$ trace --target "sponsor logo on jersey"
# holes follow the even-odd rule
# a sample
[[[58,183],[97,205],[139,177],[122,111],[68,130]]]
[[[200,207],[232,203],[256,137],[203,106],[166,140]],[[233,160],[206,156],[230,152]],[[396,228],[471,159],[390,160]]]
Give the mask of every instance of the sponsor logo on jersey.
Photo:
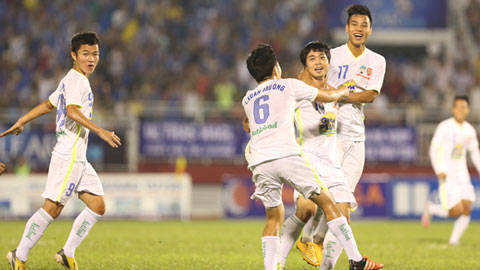
[[[355,92],[355,82],[354,80],[351,80],[344,82],[342,85],[346,86],[349,90],[350,94],[351,93]]]
[[[320,120],[319,128],[319,132],[321,135],[330,136],[336,133],[336,114],[332,112],[328,112],[324,114]]]
[[[261,127],[260,127],[251,133],[253,137],[254,136],[260,134],[264,131],[270,129],[276,129],[277,127],[277,122],[273,123],[275,124],[271,124],[265,125]]]
[[[369,80],[370,80],[370,76],[372,72],[372,69],[370,68],[365,67],[367,66],[362,65],[359,70],[359,71],[356,75],[366,79]]]

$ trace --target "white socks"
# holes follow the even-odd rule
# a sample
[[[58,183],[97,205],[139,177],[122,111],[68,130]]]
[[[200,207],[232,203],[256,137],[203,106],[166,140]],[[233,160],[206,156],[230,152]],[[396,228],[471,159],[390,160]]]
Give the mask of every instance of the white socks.
[[[321,217],[323,216],[323,212],[319,207],[318,209],[314,216],[308,220],[308,221],[305,226],[301,241],[304,243],[313,242],[313,238]]]
[[[261,238],[262,242],[262,250],[264,261],[264,269],[267,270],[275,270],[276,268],[275,256],[278,248],[280,245],[280,238],[277,236],[264,236]]]
[[[16,253],[17,258],[22,261],[26,261],[29,251],[38,241],[42,236],[44,232],[52,221],[55,220],[41,207],[35,214],[33,214],[27,222],[25,228],[21,241],[17,248]]]
[[[336,263],[342,252],[343,248],[341,244],[337,239],[331,232],[332,231],[328,231],[325,237],[323,248],[324,248],[322,262],[320,268],[322,270],[329,270],[333,269]]]
[[[280,239],[280,247],[278,248],[276,261],[283,266],[285,266],[288,255],[295,242],[301,234],[302,228],[306,225],[299,219],[295,215],[291,215],[285,222],[282,229],[282,233]]]
[[[325,236],[328,230],[328,227],[325,215],[322,215],[320,220],[316,231],[314,237],[314,243],[318,244],[322,244],[324,242]]]
[[[458,245],[459,243],[460,238],[463,234],[467,228],[470,222],[471,218],[470,216],[460,215],[462,216],[458,217],[454,224],[453,230],[450,238],[449,243],[454,245]]]
[[[342,216],[327,222],[330,232],[334,235],[344,248],[346,253],[349,260],[358,261],[362,260],[362,257],[358,249],[355,239],[353,235],[352,230],[347,221],[345,217]]]
[[[65,245],[63,249],[66,256],[74,258],[76,248],[78,247],[88,234],[90,230],[93,226],[102,216],[95,213],[87,207],[78,215],[73,224],[71,232]]]
[[[444,209],[442,205],[438,204],[429,203],[427,207],[428,208],[428,212],[432,215],[445,218],[448,217],[448,210]]]

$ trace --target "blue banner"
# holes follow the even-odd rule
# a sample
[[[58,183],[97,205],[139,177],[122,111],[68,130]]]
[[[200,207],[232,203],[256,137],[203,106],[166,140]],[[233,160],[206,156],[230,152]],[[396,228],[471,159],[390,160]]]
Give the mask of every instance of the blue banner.
[[[352,217],[357,218],[384,218],[407,219],[420,219],[425,207],[426,202],[440,203],[438,192],[438,182],[434,176],[414,176],[401,178],[386,176],[380,177],[375,177],[368,175],[361,179],[356,188],[355,195],[358,204],[358,208],[352,213]],[[256,188],[250,177],[237,177],[231,176],[224,179],[223,184],[223,203],[226,217],[233,218],[258,217],[265,217],[265,210],[261,202],[252,200],[250,198]],[[290,186],[284,185],[282,197],[285,207],[287,217],[294,213],[295,209],[293,197],[293,190]],[[480,220],[480,200],[476,200],[472,205],[472,210],[471,217],[476,220]],[[476,197],[480,197],[480,182],[478,178],[473,178],[472,184],[474,185]]]
[[[325,1],[326,8],[328,12],[328,22],[329,28],[339,27],[343,28],[346,24],[348,16],[346,10],[351,4],[360,4],[368,6],[372,15],[373,27],[377,29],[380,28],[392,29],[390,28],[405,29],[421,29],[446,28],[447,14],[447,0],[425,0],[419,1],[407,0],[403,1],[393,0],[385,0],[381,1],[375,0],[336,0],[334,1]]]
[[[21,158],[33,169],[37,171],[46,171],[48,168],[52,151],[57,141],[54,131],[46,131],[34,129],[28,129],[17,136],[11,135],[0,139],[0,161],[6,163],[9,169],[12,170]],[[95,134],[90,134],[89,139],[89,144],[87,150],[87,159],[95,166],[104,168],[110,165],[126,164],[127,160],[126,156],[127,142],[124,135],[126,133],[122,130],[115,130],[115,132],[122,140],[122,146],[118,148],[112,148]],[[6,130],[7,126],[1,129]]]
[[[416,162],[418,154],[417,153],[417,142],[416,129],[413,127],[401,127],[397,126],[387,127],[380,127],[366,126],[366,137],[365,148],[366,162],[395,162],[412,163]]]
[[[238,124],[226,123],[208,123],[178,122],[171,121],[165,122],[150,120],[145,120],[141,122],[140,143],[140,152],[143,156],[152,158],[181,156],[197,158],[232,158],[236,157],[243,158],[245,147],[249,139],[249,135],[244,132],[240,121]]]

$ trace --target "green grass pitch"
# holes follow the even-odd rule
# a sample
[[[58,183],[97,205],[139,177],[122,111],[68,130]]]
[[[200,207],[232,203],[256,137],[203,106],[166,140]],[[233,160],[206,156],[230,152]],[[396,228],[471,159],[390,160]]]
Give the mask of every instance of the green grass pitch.
[[[260,238],[264,224],[264,220],[227,220],[225,221],[192,221],[188,222],[172,221],[149,222],[135,221],[102,221],[96,224],[84,242],[77,250],[76,258],[81,269],[215,269],[263,269]],[[480,246],[480,223],[472,222],[464,235],[460,246],[450,246],[446,245],[454,222],[434,222],[429,229],[423,228],[418,221],[354,221],[352,226],[361,252],[385,264],[385,269],[436,269],[480,269],[478,257]],[[54,254],[62,248],[70,230],[72,221],[54,221],[37,245],[30,253],[28,261],[28,269],[36,269],[40,270],[61,269],[54,261]],[[25,221],[0,221],[0,255],[5,256],[9,250],[16,247],[24,228]],[[316,269],[303,261],[297,250],[293,249],[288,259],[287,269]],[[348,269],[347,257],[343,254],[338,263],[336,269]],[[8,269],[6,259],[0,263],[0,269]]]

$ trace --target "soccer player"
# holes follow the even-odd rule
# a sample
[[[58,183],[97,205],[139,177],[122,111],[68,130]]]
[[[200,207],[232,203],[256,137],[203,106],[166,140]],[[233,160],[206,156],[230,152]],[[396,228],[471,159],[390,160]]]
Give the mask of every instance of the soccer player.
[[[6,168],[6,165],[4,163],[0,162],[0,175],[4,173],[2,172],[5,172]]]
[[[439,180],[439,189],[441,204],[434,204],[428,200],[425,211],[422,217],[422,223],[427,227],[430,223],[430,219],[432,215],[445,218],[450,217],[458,217],[454,224],[453,230],[449,240],[449,244],[454,245],[458,245],[461,237],[469,225],[471,217],[472,204],[475,200],[474,188],[471,181],[467,166],[466,156],[467,150],[477,171],[480,172],[480,155],[477,134],[473,126],[466,121],[466,119],[470,111],[467,97],[458,96],[454,98],[453,107],[453,117],[442,121],[437,127],[431,142],[429,153],[433,168]]]
[[[247,60],[247,67],[251,75],[259,83],[256,88],[248,91],[242,101],[249,125],[251,138],[246,150],[246,156],[249,168],[253,174],[252,179],[255,183],[256,188],[252,198],[261,200],[266,209],[266,224],[263,232],[262,247],[265,270],[276,270],[275,256],[280,241],[279,236],[280,226],[283,222],[284,209],[281,197],[282,186],[285,182],[298,190],[304,197],[312,200],[323,210],[329,228],[338,238],[344,247],[350,262],[350,269],[363,269],[368,262],[359,252],[349,224],[335,204],[331,195],[306,160],[301,157],[301,150],[295,138],[292,117],[298,102],[302,100],[332,102],[344,98],[349,90],[342,86],[337,90],[319,90],[295,79],[281,79],[281,69],[270,45],[261,44],[255,50],[251,52]]]
[[[355,4],[347,8],[348,17],[345,29],[348,34],[348,39],[347,43],[331,50],[331,59],[330,66],[327,76],[327,83],[334,87],[345,85],[351,90],[347,102],[340,103],[338,115],[337,144],[340,164],[352,194],[362,174],[365,160],[365,132],[363,108],[364,104],[373,102],[381,89],[385,72],[386,61],[384,57],[366,48],[366,42],[372,31],[372,17],[370,11],[366,6]],[[342,251],[342,247],[331,232],[327,232],[324,242],[324,249],[321,269],[333,269]],[[304,231],[312,231],[313,221],[306,224]]]
[[[350,221],[350,208],[356,208],[356,202],[354,197],[347,185],[346,180],[339,163],[336,142],[336,136],[338,103],[324,103],[300,101],[296,113],[296,125],[297,133],[305,155],[322,179],[335,200],[343,215]],[[296,200],[296,213],[286,220],[283,227],[281,239],[281,245],[277,253],[279,263],[283,268],[291,248],[307,222],[314,222],[310,231],[304,231],[301,241],[297,241],[297,247],[301,252],[305,260],[310,264],[317,266],[321,265],[318,259],[322,258],[321,244],[324,238],[315,239],[320,245],[312,244],[316,227],[321,225],[322,237],[324,237],[328,228],[321,210],[317,211],[316,205],[310,200],[305,198],[295,191],[294,196]],[[315,41],[307,44],[300,53],[300,60],[305,68],[298,78],[309,84],[320,89],[330,88],[327,84],[327,75],[330,58],[330,50],[327,44]],[[366,269],[382,269],[382,264],[371,261],[367,265]],[[320,217],[323,218],[320,224]]]
[[[112,132],[98,126],[92,122],[92,109],[94,98],[89,82],[88,77],[95,69],[99,60],[99,50],[100,42],[96,34],[92,32],[76,33],[71,40],[71,56],[73,60],[73,67],[60,82],[56,90],[44,101],[19,119],[11,128],[0,134],[0,138],[10,134],[19,134],[24,130],[24,125],[40,116],[50,112],[55,108],[57,109],[56,120],[56,128],[57,142],[53,150],[49,168],[46,186],[42,196],[45,200],[43,206],[28,220],[22,237],[18,247],[8,253],[7,258],[13,270],[20,269],[26,269],[27,256],[30,250],[39,240],[51,222],[59,216],[64,206],[74,193],[78,193],[78,197],[86,204],[86,208],[81,212],[75,220],[70,234],[63,248],[55,256],[55,260],[67,269],[79,269],[75,257],[75,250],[85,238],[95,223],[101,218],[105,211],[104,194],[102,185],[96,172],[86,158],[89,131],[93,131],[112,147],[116,148],[121,145],[120,138]]]

